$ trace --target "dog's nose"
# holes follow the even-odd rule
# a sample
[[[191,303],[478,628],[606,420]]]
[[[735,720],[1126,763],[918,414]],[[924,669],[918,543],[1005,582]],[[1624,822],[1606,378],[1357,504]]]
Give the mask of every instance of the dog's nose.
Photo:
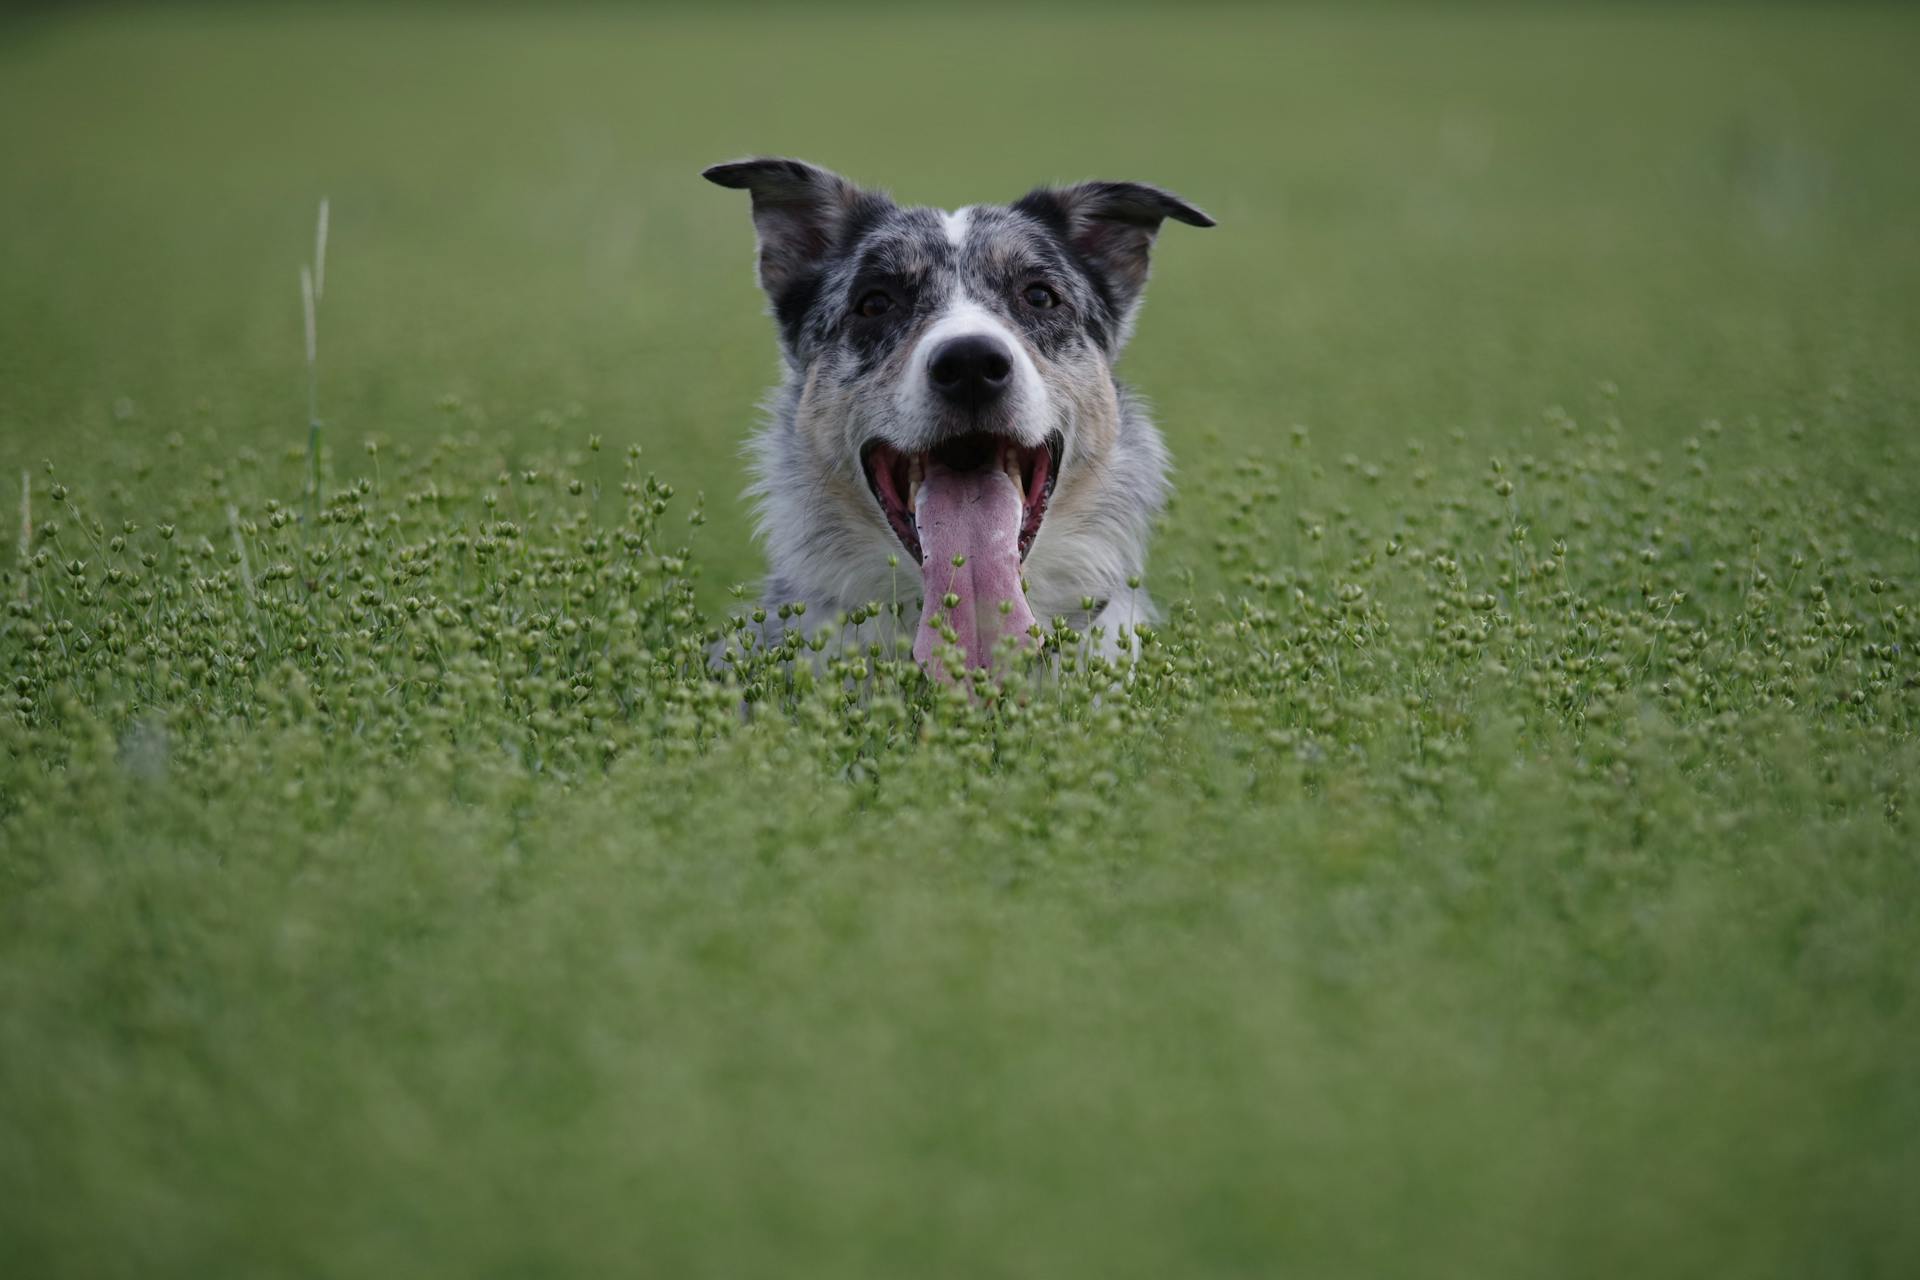
[[[1013,365],[1011,353],[1003,343],[987,335],[972,334],[954,338],[942,344],[934,353],[929,366],[929,378],[937,393],[956,406],[977,410],[986,407],[999,398],[1011,382]]]

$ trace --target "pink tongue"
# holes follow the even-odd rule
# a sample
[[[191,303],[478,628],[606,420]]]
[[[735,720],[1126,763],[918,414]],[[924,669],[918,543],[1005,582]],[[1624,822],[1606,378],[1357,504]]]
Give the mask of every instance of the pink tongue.
[[[942,619],[956,633],[970,667],[990,667],[994,645],[1005,635],[1024,636],[1035,621],[1021,588],[1018,541],[1023,515],[1022,495],[1004,472],[989,466],[961,473],[933,463],[927,469],[920,492],[917,520],[923,554],[924,610],[914,647],[915,659],[940,678],[947,676],[943,665],[931,660],[946,641],[935,626]],[[949,595],[958,599],[952,608],[943,603]],[[1001,602],[1011,602],[1011,608],[1003,614]],[[955,557],[965,557],[957,568]]]

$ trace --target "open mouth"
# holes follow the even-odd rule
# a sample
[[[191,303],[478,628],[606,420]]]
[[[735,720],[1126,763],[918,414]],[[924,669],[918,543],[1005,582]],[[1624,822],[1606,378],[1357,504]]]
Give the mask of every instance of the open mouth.
[[[938,679],[948,677],[953,645],[963,652],[967,668],[991,667],[1002,644],[1027,645],[1037,623],[1025,595],[1023,563],[1043,520],[1056,479],[1061,442],[1056,434],[1037,446],[1026,446],[994,432],[973,432],[952,438],[931,449],[908,454],[877,440],[861,449],[863,469],[881,510],[921,576],[922,613],[913,648],[915,658]]]
[[[952,438],[929,450],[907,453],[879,441],[870,441],[861,451],[862,465],[870,488],[889,524],[918,567],[925,559],[921,524],[927,477],[932,471],[968,475],[984,472],[1004,474],[1020,496],[1020,517],[1017,539],[1018,558],[1024,560],[1041,526],[1055,483],[1062,443],[1057,432],[1037,446],[1027,446],[992,432],[974,432]]]

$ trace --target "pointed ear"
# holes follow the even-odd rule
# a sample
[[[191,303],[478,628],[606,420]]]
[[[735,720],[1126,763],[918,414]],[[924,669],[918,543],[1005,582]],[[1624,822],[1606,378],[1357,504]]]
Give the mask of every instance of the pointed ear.
[[[884,201],[886,197],[866,194],[842,176],[798,160],[777,158],[754,158],[711,166],[702,175],[719,186],[750,191],[758,245],[758,273],[760,284],[776,305],[792,284],[808,275],[813,267],[839,243],[855,216]]]
[[[1163,221],[1169,218],[1200,228],[1217,225],[1212,217],[1166,190],[1140,183],[1092,181],[1067,187],[1035,190],[1012,207],[1050,225],[1075,251],[1106,292],[1118,319],[1124,327],[1137,303],[1149,273],[1149,250]]]

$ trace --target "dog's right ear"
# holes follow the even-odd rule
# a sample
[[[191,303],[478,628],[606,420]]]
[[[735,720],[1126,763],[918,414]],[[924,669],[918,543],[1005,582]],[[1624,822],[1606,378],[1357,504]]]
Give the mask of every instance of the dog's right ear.
[[[886,198],[866,193],[840,175],[798,160],[779,158],[753,158],[708,167],[702,176],[720,186],[750,191],[758,245],[758,274],[760,285],[777,305],[794,283],[809,276],[817,263],[838,245],[855,218]]]

